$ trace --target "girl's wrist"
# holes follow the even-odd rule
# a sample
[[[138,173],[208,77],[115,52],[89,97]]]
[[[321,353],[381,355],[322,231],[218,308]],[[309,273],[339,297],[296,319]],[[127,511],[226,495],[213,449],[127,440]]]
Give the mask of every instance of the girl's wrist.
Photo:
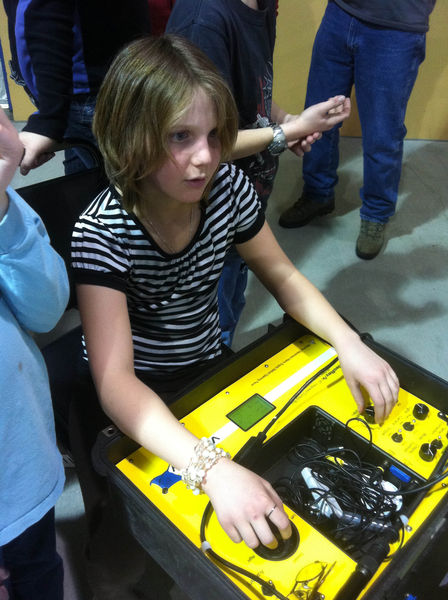
[[[288,142],[296,141],[304,136],[304,128],[302,122],[301,116],[293,115],[289,115],[288,114],[289,118],[284,120],[281,124],[281,126],[285,134],[286,138]]]
[[[206,484],[208,472],[223,458],[230,458],[229,453],[215,445],[213,441],[209,438],[203,437],[196,445],[192,456],[188,464],[180,473],[185,484],[195,495],[202,493],[204,484]]]
[[[331,342],[338,354],[346,348],[358,343],[362,341],[358,333],[347,325],[347,329],[343,329],[345,330],[339,335],[337,335],[333,342]]]

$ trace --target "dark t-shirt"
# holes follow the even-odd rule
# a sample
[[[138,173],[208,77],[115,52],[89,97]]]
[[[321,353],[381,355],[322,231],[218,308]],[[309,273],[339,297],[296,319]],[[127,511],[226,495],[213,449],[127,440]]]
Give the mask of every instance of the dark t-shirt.
[[[259,0],[259,10],[252,9],[239,0],[176,0],[166,28],[167,32],[182,35],[200,47],[217,67],[229,85],[235,97],[240,119],[240,129],[257,127],[258,115],[271,119],[273,71],[273,58],[276,30],[276,0]],[[278,163],[267,151],[241,160],[237,163],[251,179],[261,199],[270,194]]]
[[[334,0],[334,2],[344,10],[359,19],[372,24],[394,29],[413,32],[426,32],[429,28],[429,16],[434,7],[436,0]]]

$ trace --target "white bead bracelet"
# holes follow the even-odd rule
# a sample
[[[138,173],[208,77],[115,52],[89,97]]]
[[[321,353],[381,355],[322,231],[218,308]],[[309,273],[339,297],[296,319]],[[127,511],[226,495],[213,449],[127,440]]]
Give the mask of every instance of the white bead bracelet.
[[[195,495],[202,493],[201,486],[209,469],[217,463],[222,457],[230,457],[229,453],[215,445],[211,439],[203,437],[194,448],[194,453],[187,467],[180,471],[181,476],[188,489],[192,490]]]

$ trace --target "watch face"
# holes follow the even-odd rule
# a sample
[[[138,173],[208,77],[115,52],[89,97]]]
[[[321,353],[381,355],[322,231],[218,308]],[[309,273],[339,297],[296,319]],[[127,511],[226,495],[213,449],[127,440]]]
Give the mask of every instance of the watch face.
[[[277,126],[273,127],[273,141],[269,144],[267,148],[271,155],[276,156],[283,152],[287,148],[287,144],[286,137],[281,127],[277,125]]]

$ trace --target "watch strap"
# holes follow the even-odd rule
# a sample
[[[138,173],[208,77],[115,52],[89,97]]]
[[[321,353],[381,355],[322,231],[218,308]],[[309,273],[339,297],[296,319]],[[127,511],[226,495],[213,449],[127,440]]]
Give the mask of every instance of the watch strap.
[[[272,156],[277,156],[287,149],[288,145],[285,134],[282,128],[277,124],[272,124],[271,126],[273,130],[273,139],[267,147],[267,149]]]

